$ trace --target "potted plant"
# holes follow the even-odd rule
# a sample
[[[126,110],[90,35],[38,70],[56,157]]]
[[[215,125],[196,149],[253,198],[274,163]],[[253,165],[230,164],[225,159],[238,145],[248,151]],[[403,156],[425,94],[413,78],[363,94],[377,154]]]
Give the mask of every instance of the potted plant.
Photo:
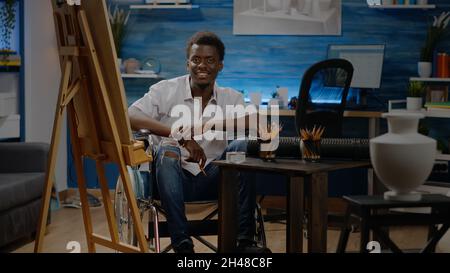
[[[276,90],[272,92],[271,95],[272,98],[269,100],[268,104],[269,108],[271,106],[279,106],[279,95],[277,91]]]
[[[411,81],[408,87],[407,104],[407,110],[412,111],[420,111],[422,107],[423,97],[426,88],[424,84],[422,82],[416,81]]]
[[[108,13],[115,46],[118,59],[119,66],[122,66],[121,52],[122,46],[123,41],[125,37],[127,28],[126,27],[129,18],[130,12],[120,8],[116,5],[113,12],[110,5],[108,8]]]
[[[447,29],[446,29],[450,19],[450,12],[442,12],[438,17],[434,16],[433,24],[429,26],[427,30],[427,34],[425,42],[421,49],[420,54],[420,61],[418,64],[418,73],[420,77],[431,77],[433,55],[436,48],[439,43],[444,39],[447,34]]]
[[[16,17],[16,0],[5,0],[2,5],[0,9],[0,25],[1,35],[0,40],[2,47],[0,50],[0,54],[2,55],[1,62],[7,62],[8,58],[13,51],[11,49],[11,39],[12,33],[15,27]]]

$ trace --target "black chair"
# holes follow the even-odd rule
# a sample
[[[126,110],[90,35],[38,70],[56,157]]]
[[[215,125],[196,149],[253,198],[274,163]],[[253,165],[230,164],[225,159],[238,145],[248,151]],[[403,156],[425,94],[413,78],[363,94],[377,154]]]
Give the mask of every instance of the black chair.
[[[304,75],[300,86],[295,117],[295,122],[297,137],[301,129],[311,129],[315,126],[325,126],[325,130],[322,137],[327,138],[338,138],[342,136],[342,132],[343,114],[348,94],[354,71],[353,66],[349,61],[342,59],[328,59],[317,63],[308,68]],[[269,221],[277,221],[285,219],[285,214],[273,213],[275,214],[266,215],[265,219]],[[330,226],[342,222],[342,216],[334,215],[329,214],[329,220]],[[307,220],[307,215],[305,215],[305,225]],[[265,196],[262,196],[260,203]],[[282,144],[279,148],[283,148]],[[283,151],[278,152],[283,153]]]
[[[343,114],[349,89],[353,74],[353,66],[349,61],[342,59],[329,59],[317,63],[311,66],[304,74],[300,87],[296,111],[295,120],[297,133],[302,129],[306,128],[311,129],[315,126],[325,126],[325,131],[322,137],[340,137],[342,134],[342,128]]]

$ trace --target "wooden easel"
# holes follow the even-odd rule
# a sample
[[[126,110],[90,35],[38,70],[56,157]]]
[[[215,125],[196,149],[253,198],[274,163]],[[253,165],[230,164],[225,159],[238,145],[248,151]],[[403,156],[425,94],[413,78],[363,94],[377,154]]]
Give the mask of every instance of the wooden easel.
[[[109,193],[104,167],[105,162],[114,162],[118,165],[134,223],[140,223],[140,218],[126,165],[132,166],[151,161],[151,157],[145,153],[143,143],[133,141],[130,124],[128,119],[124,89],[117,63],[117,59],[106,9],[105,0],[82,0],[80,6],[71,6],[60,0],[52,0],[54,19],[62,73],[56,110],[42,203],[35,244],[35,252],[41,252],[46,227],[58,145],[60,139],[61,123],[64,109],[67,109],[72,145],[88,248],[88,252],[96,252],[95,243],[123,252],[147,252],[148,248],[142,225],[138,224],[134,225],[139,247],[134,247],[120,242],[112,203]],[[83,156],[95,160],[110,234],[110,238],[95,234],[92,226],[83,167]]]

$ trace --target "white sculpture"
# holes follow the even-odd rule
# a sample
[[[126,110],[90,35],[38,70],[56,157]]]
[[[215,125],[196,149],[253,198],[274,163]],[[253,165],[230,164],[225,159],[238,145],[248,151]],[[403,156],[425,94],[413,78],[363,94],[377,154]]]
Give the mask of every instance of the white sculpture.
[[[425,136],[417,132],[418,128],[419,119],[424,118],[424,114],[402,111],[392,111],[381,116],[388,119],[388,133],[377,137],[370,140],[370,157],[376,174],[386,187],[391,190],[384,194],[385,199],[411,201],[417,201],[421,199],[421,195],[412,191],[424,183],[432,171],[436,155],[436,140]]]

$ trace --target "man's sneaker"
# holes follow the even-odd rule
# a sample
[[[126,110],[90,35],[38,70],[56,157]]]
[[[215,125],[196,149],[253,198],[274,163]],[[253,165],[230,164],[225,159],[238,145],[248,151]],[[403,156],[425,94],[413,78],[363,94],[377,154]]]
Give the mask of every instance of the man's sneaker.
[[[174,247],[175,254],[176,253],[184,254],[189,253],[195,253],[193,245],[187,242],[184,242],[179,245],[180,246]]]
[[[244,240],[239,240],[237,251],[240,253],[272,253],[270,249],[266,247],[258,247],[255,241],[243,239]]]

